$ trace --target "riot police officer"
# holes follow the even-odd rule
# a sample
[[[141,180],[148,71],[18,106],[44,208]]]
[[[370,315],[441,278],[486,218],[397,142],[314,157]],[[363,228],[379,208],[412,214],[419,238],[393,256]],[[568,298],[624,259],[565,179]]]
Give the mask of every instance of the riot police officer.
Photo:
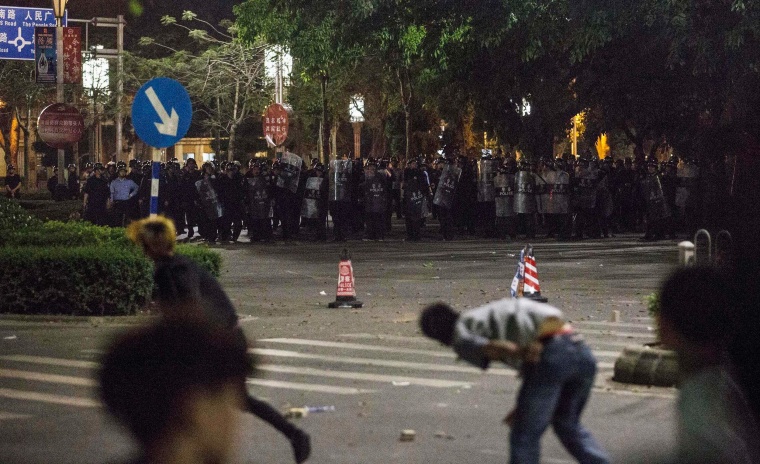
[[[301,211],[301,223],[308,229],[313,232],[315,240],[320,241],[326,241],[326,223],[328,200],[328,182],[324,175],[324,164],[317,162],[309,172],[309,176],[306,180]]]
[[[245,174],[246,188],[246,200],[248,216],[247,218],[248,226],[248,235],[251,242],[264,241],[272,241],[272,200],[273,194],[269,176],[264,171],[265,163],[251,159],[249,162],[249,171]]]
[[[385,220],[388,193],[387,186],[387,181],[383,174],[377,173],[377,164],[368,162],[365,168],[365,179],[361,187],[364,199],[364,211],[366,238],[370,240],[384,240],[386,227]]]

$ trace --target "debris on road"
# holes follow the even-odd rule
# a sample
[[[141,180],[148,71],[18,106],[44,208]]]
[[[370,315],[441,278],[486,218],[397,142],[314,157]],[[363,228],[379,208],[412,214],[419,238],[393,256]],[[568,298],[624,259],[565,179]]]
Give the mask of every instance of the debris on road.
[[[410,429],[406,429],[401,431],[401,435],[400,436],[399,441],[404,442],[410,442],[415,440],[416,434],[415,430]]]
[[[392,384],[395,386],[409,386],[410,384],[410,382],[406,381],[392,381]]]
[[[433,435],[437,438],[444,438],[448,440],[454,440],[454,436],[442,431],[438,431]]]
[[[13,340],[17,339],[17,336],[13,335],[9,336],[4,337],[4,340]]]

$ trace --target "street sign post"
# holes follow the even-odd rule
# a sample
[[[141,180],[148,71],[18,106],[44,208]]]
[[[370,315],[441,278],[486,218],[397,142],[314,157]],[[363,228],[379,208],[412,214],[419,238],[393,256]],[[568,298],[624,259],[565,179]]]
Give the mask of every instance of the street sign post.
[[[79,110],[72,106],[61,103],[55,103],[44,108],[40,114],[37,123],[39,136],[45,143],[54,148],[63,149],[77,142],[82,138],[84,131],[84,120]]]
[[[289,125],[289,118],[288,113],[284,106],[278,103],[274,103],[267,107],[263,119],[263,131],[265,138],[270,146],[279,146],[283,144],[287,138]]]
[[[45,8],[31,8],[8,6],[0,6],[0,59],[25,60],[35,60],[35,47],[34,43],[35,27],[55,27],[56,23],[53,9]],[[62,25],[67,26],[67,11],[62,20]]]
[[[155,148],[153,155],[150,215],[156,215],[158,211],[158,199],[160,164],[160,149],[171,146],[184,137],[190,126],[192,118],[192,106],[188,92],[179,82],[168,78],[161,77],[152,79],[143,85],[136,93],[132,107],[132,123],[138,137],[147,144]]]

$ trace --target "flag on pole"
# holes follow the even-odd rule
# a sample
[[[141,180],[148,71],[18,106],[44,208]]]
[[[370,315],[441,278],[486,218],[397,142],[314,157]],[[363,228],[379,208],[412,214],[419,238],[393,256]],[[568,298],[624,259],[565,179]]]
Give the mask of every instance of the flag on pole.
[[[523,249],[520,254],[516,272],[511,285],[511,293],[512,297],[522,296],[522,292],[521,283],[524,282],[525,262],[525,250]]]

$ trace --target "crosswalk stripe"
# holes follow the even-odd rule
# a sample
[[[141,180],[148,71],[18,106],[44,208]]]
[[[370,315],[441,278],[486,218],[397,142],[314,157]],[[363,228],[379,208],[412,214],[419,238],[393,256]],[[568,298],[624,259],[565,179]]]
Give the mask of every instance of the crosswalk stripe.
[[[52,383],[89,387],[95,386],[97,384],[93,379],[77,377],[42,373],[9,369],[0,369],[0,377]]]
[[[245,383],[275,388],[290,389],[315,392],[348,395],[367,393],[373,393],[377,390],[368,390],[349,387],[341,387],[326,385],[280,381],[268,379],[252,379],[247,379]]]
[[[655,322],[649,324],[643,323],[628,323],[622,322],[600,321],[582,320],[584,321],[573,321],[571,324],[574,326],[597,325],[613,327],[628,328],[638,328],[646,330],[653,330]]]
[[[261,356],[283,357],[305,359],[312,359],[338,363],[367,365],[372,366],[402,368],[444,372],[475,373],[481,373],[481,370],[474,367],[470,367],[444,364],[435,364],[365,358],[336,356],[302,353],[291,351],[257,348],[248,350]],[[512,376],[516,376],[515,372],[505,369],[493,368],[485,372],[493,375]]]
[[[603,335],[619,337],[624,338],[635,338],[652,339],[656,337],[653,332],[646,333],[626,332],[620,332],[612,330],[600,329],[590,329],[582,328],[577,330],[577,332],[583,335]]]
[[[301,367],[267,364],[257,366],[257,369],[272,372],[305,375],[367,381],[388,383],[399,382],[405,382],[409,384],[416,385],[440,388],[459,387],[472,384],[471,382],[442,380],[436,379],[363,373],[355,372],[325,370],[307,367]]]
[[[39,356],[23,355],[8,355],[6,356],[0,356],[0,360],[30,363],[38,364],[53,365],[63,367],[67,367],[87,369],[98,368],[99,363],[91,361],[82,361]]]
[[[325,341],[304,339],[282,338],[272,338],[270,339],[263,339],[257,340],[257,342],[286,344],[307,346],[326,347],[356,350],[374,351],[391,353],[408,354],[415,354],[435,357],[452,358],[456,358],[456,355],[450,352],[426,350],[398,348],[374,345]]]
[[[27,419],[33,417],[32,415],[24,414],[20,414],[2,411],[0,411],[0,421],[7,420],[23,419]]]
[[[17,390],[12,389],[0,388],[0,397],[22,400],[28,400],[56,404],[81,407],[99,407],[100,403],[89,398],[81,397],[76,397],[34,392]]]
[[[378,335],[367,333],[350,333],[348,334],[340,334],[339,337],[359,339],[364,339],[380,341],[387,341],[412,342],[430,344],[436,343],[425,337],[411,337],[407,336],[385,335]]]

